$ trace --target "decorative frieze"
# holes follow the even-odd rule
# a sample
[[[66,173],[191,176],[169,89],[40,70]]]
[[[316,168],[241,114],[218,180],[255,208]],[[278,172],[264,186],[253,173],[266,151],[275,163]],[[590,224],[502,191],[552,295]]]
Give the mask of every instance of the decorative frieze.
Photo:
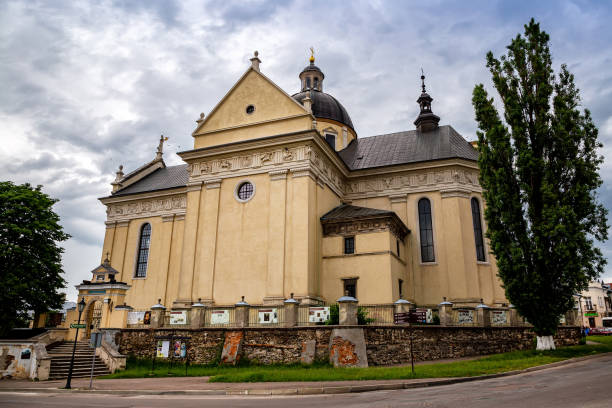
[[[185,213],[187,204],[185,195],[175,195],[173,196],[167,196],[162,198],[142,200],[109,204],[107,208],[107,222],[125,222],[131,219],[141,218],[166,215],[173,215]]]
[[[420,172],[412,174],[405,174],[394,176],[389,176],[365,178],[353,181],[349,181],[346,185],[346,196],[355,199],[374,193],[378,195],[388,195],[392,197],[397,197],[399,192],[407,193],[430,190],[438,190],[442,191],[447,190],[472,192],[471,191],[481,192],[481,188],[478,181],[478,174],[476,169],[444,169],[440,170],[433,170]]]
[[[287,147],[275,150],[261,151],[245,155],[209,160],[192,163],[187,167],[191,178],[197,178],[237,171],[247,169],[255,169],[267,166],[271,166],[280,165],[286,163],[308,160],[311,150],[310,146],[298,146],[300,147],[287,148]]]

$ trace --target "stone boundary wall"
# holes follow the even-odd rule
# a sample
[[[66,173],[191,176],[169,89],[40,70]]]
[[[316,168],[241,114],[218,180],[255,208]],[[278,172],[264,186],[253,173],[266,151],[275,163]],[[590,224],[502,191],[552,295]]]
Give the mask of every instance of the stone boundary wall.
[[[263,364],[284,364],[299,363],[307,344],[315,342],[315,360],[328,361],[330,336],[334,328],[358,328],[364,331],[369,366],[401,364],[410,363],[410,337],[412,333],[415,361],[422,361],[484,355],[533,348],[535,335],[529,327],[460,327],[424,326],[315,326],[309,327],[275,328],[243,328],[242,357]],[[154,336],[191,336],[187,352],[191,364],[211,364],[219,361],[225,338],[225,333],[237,329],[213,328],[196,329],[115,329],[114,340],[121,354],[147,358],[154,357]],[[555,338],[556,346],[577,345],[581,335],[579,327],[564,326],[559,328]]]

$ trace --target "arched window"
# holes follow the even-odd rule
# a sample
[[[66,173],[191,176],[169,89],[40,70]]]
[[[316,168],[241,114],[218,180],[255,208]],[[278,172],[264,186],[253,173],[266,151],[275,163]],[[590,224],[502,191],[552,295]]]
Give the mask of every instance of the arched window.
[[[478,200],[475,198],[471,198],[471,204],[475,242],[477,260],[485,263],[485,255],[482,229],[480,208]]]
[[[136,270],[135,277],[140,278],[146,277],[146,273],[147,269],[150,244],[151,230],[151,225],[148,223],[146,223],[141,227],[139,245],[138,249]]]
[[[420,234],[421,258],[422,262],[435,262],[433,235],[432,220],[431,205],[429,200],[425,198],[421,198],[418,203],[419,222]]]

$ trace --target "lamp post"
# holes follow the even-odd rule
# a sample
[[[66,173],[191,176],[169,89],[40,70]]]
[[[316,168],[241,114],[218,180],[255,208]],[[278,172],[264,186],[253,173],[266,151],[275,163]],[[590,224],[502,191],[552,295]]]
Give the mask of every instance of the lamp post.
[[[77,306],[79,314],[78,315],[78,319],[75,336],[72,354],[66,386],[63,388],[67,389],[71,389],[71,381],[74,363],[74,359],[76,348],[77,341],[80,322],[82,313],[84,309],[86,304],[83,297]]]

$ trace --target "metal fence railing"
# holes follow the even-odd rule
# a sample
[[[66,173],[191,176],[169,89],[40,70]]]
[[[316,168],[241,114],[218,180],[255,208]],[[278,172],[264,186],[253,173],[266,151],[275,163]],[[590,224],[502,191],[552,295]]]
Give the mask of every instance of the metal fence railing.
[[[230,327],[235,325],[235,308],[234,304],[229,306],[216,306],[212,308],[207,308],[205,318],[206,326],[213,327]]]
[[[248,325],[251,327],[258,327],[281,326],[285,325],[285,308],[281,305],[273,305],[269,306],[265,305],[251,305],[249,309],[249,320]]]
[[[394,318],[395,304],[370,304],[368,305],[358,305],[358,315],[360,309],[364,312],[365,318],[370,324],[377,325],[394,325]]]
[[[297,326],[308,326],[323,325],[327,322],[330,317],[330,308],[334,305],[299,305],[298,309]]]
[[[483,316],[477,307],[461,306],[439,310],[434,306],[411,307],[409,313],[407,309],[398,309],[402,312],[397,316],[398,305],[391,303],[385,304],[358,304],[358,324],[381,325],[394,325],[397,317],[398,324],[429,325],[443,324],[450,326],[463,326],[467,327],[488,326],[496,327],[513,326],[531,326],[524,319],[516,315],[516,310],[506,307],[498,307],[485,309],[484,317],[489,319],[485,322],[481,321]],[[203,309],[179,310],[163,310],[160,327],[177,329],[192,327],[192,319],[202,319],[201,327],[226,327],[230,328],[242,326],[236,305],[214,305]],[[246,327],[283,327],[294,319],[286,315],[290,309],[285,304],[271,305],[256,304],[246,306],[247,320]],[[330,324],[338,324],[339,317],[338,304],[324,304],[320,305],[298,304],[295,325],[303,327]],[[145,309],[128,311],[127,328],[152,328],[154,311]]]

